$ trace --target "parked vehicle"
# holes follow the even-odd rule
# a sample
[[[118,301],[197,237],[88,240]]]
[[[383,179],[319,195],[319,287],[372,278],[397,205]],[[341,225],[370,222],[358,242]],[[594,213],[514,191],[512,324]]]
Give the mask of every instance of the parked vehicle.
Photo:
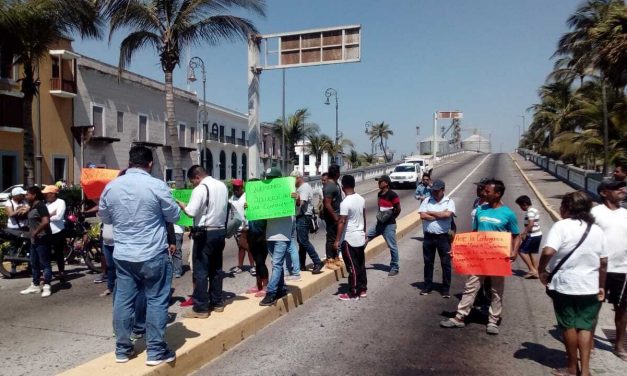
[[[24,272],[29,273],[30,271],[29,263],[30,259],[30,242],[29,233],[21,230],[5,229],[0,229],[0,273],[6,278],[13,278],[18,274]]]
[[[391,184],[392,188],[408,185],[415,188],[420,181],[422,177],[422,173],[420,165],[416,163],[403,163],[396,166],[394,170],[390,175]]]
[[[64,252],[64,257],[67,263],[78,262],[84,262],[87,267],[92,271],[96,273],[102,272],[102,261],[103,255],[100,242],[99,237],[92,234],[91,225],[87,222],[83,216],[79,216],[69,215],[66,220],[67,246]]]

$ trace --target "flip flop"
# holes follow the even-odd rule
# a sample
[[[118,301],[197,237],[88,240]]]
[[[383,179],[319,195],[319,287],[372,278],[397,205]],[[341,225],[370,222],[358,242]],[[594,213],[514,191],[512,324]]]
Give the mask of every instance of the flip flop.
[[[551,375],[556,376],[576,376],[577,374],[578,373],[573,374],[569,372],[567,368],[556,368],[558,369],[554,369],[551,371]]]
[[[523,276],[524,279],[538,279],[538,275],[536,274],[530,273],[528,273]]]
[[[625,361],[627,361],[627,352],[621,351],[614,351],[613,353],[622,360]]]

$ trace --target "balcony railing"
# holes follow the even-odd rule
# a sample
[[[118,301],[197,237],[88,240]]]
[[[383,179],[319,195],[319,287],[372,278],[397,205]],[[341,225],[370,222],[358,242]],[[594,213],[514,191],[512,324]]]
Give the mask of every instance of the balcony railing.
[[[67,80],[59,78],[51,78],[50,82],[51,84],[51,90],[58,90],[71,93],[76,93],[76,83],[72,80]]]
[[[243,139],[237,139],[236,142],[237,140],[237,145],[244,146],[248,146],[248,144],[247,140]]]
[[[209,135],[209,140],[216,141],[218,141],[218,134],[214,134],[212,133],[210,134]]]
[[[230,136],[226,136],[225,139],[225,141],[226,143],[235,144],[235,138]]]

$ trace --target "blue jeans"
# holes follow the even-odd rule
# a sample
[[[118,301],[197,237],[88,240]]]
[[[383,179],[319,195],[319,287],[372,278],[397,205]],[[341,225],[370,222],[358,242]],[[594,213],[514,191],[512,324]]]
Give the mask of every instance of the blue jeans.
[[[32,272],[32,281],[34,285],[39,286],[41,274],[41,269],[43,272],[44,284],[51,284],[52,274],[50,255],[50,247],[47,239],[39,239],[35,242],[31,243],[30,250],[30,260]]]
[[[176,278],[176,276],[180,277],[183,273],[182,268],[182,250],[183,238],[184,234],[175,233],[176,243],[176,250],[172,256],[173,269],[173,273]]]
[[[283,266],[290,246],[291,241],[268,241],[268,252],[271,256],[272,260],[272,273],[266,289],[267,294],[273,294],[282,293],[286,291]]]
[[[289,243],[288,251],[288,255],[285,262],[287,270],[290,275],[296,276],[300,276],[300,267],[299,252],[296,245],[297,244],[296,240],[293,236]]]
[[[296,229],[297,241],[299,245],[299,257],[301,268],[306,265],[306,255],[309,255],[314,265],[321,264],[321,261],[313,245],[309,239],[309,222],[311,219],[311,217],[306,216],[296,217]]]
[[[114,247],[115,246],[107,245],[103,243],[102,248],[105,257],[106,263],[106,268],[105,272],[107,276],[107,287],[110,291],[114,291],[116,276],[115,266],[113,257]]]
[[[133,353],[133,344],[130,339],[137,313],[135,308],[138,304],[138,296],[142,291],[147,302],[143,304],[146,308],[146,336],[147,360],[154,360],[159,359],[170,352],[165,341],[166,326],[168,319],[168,309],[172,277],[172,266],[167,251],[163,252],[151,259],[143,262],[132,262],[114,259],[117,274],[116,285],[116,290],[113,307],[113,321],[116,338],[116,355],[127,356]],[[141,306],[141,296],[139,300]]]
[[[367,236],[369,240],[370,240],[378,236],[382,235],[386,243],[390,250],[391,255],[390,270],[399,270],[399,255],[396,238],[396,224],[383,224],[377,223],[376,226],[372,227],[368,230]]]
[[[223,274],[222,270],[223,264],[223,252],[225,245],[225,230],[214,230],[207,232],[205,237],[200,239],[195,239],[193,251],[193,278],[195,285],[193,295],[193,300],[194,304],[193,309],[196,312],[208,312],[211,306],[223,306],[223,300],[222,294]]]
[[[146,314],[146,298],[144,292],[140,289],[135,300],[135,309],[133,327],[132,332],[136,334],[144,334],[146,330],[145,328]],[[115,281],[117,276],[114,258],[113,259],[114,246],[102,244],[103,253],[106,259],[107,269],[106,267],[107,281],[107,287],[112,293],[113,300],[115,301],[116,287]]]

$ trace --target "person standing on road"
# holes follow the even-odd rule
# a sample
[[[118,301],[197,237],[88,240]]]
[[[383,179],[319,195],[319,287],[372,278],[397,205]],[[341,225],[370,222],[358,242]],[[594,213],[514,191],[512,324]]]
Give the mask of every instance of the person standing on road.
[[[323,187],[323,195],[324,217],[326,228],[326,267],[332,270],[337,270],[343,266],[342,262],[339,258],[338,253],[338,248],[333,248],[337,237],[337,223],[339,219],[339,214],[340,204],[342,200],[342,194],[338,182],[340,175],[340,167],[334,164],[329,166],[327,182]]]
[[[65,284],[65,267],[64,252],[66,245],[66,241],[65,228],[64,224],[65,220],[66,205],[65,201],[57,197],[59,190],[55,185],[47,185],[42,191],[46,199],[46,206],[50,215],[50,225],[51,233],[50,240],[51,250],[57,265],[59,275],[58,277],[61,284]]]
[[[602,229],[594,223],[594,219],[590,212],[593,203],[585,192],[570,192],[563,197],[560,208],[560,214],[563,219],[555,223],[550,230],[539,262],[540,282],[547,288],[547,292],[552,299],[554,310],[558,325],[562,329],[568,362],[567,369],[554,369],[552,375],[577,375],[590,376],[589,365],[591,349],[593,342],[593,331],[604,296],[608,250]],[[546,271],[548,265],[551,272]]]
[[[297,171],[290,174],[296,178],[296,186],[299,197],[297,201],[296,230],[297,240],[299,247],[299,258],[301,271],[306,269],[306,257],[308,254],[313,263],[312,274],[320,274],[324,265],[321,260],[313,245],[309,239],[309,235],[314,214],[313,199],[313,189],[308,183],[304,181],[303,176]]]
[[[249,245],[247,241],[247,224],[245,218],[244,204],[246,199],[244,189],[244,182],[240,179],[235,179],[232,181],[233,191],[233,195],[229,200],[229,201],[238,213],[242,219],[242,224],[236,233],[235,236],[236,243],[238,247],[238,266],[231,268],[231,271],[236,274],[240,273],[245,269],[243,264],[247,252],[250,266],[250,274],[255,276],[256,272],[253,256],[249,249]]]
[[[489,231],[508,232],[512,235],[511,244],[511,251],[510,260],[515,260],[520,243],[520,233],[516,216],[510,208],[502,204],[502,200],[505,190],[505,185],[501,180],[491,179],[485,183],[483,194],[486,204],[478,208],[473,226],[473,231]],[[469,315],[482,282],[487,276],[470,275],[467,280],[461,300],[458,305],[455,317],[441,321],[440,326],[446,328],[460,328],[465,327],[465,318]],[[493,276],[488,277],[491,281],[491,305],[489,311],[489,321],[486,328],[486,333],[494,335],[499,334],[499,326],[502,310],[502,302],[504,290],[504,277]]]
[[[261,306],[269,306],[274,304],[279,299],[287,295],[287,288],[285,287],[284,266],[287,257],[290,257],[289,252],[292,245],[294,234],[294,216],[267,219],[266,236],[268,251],[272,259],[272,273],[266,289],[266,295],[259,304]],[[271,167],[266,172],[266,179],[280,178],[282,174],[280,169],[276,167]],[[293,267],[300,275],[300,269],[297,263]],[[291,197],[297,200],[297,192],[292,192]]]
[[[11,194],[11,198],[4,203],[5,211],[8,218],[7,223],[7,229],[15,230],[26,229],[27,227],[27,214],[30,208],[28,203],[25,199],[26,191],[21,187],[12,188]]]
[[[348,293],[339,294],[338,298],[343,301],[352,300],[358,300],[367,296],[367,278],[365,264],[366,227],[365,210],[365,199],[354,191],[355,185],[355,178],[351,175],[346,175],[342,177],[342,189],[346,196],[340,206],[340,215],[337,232],[338,236],[335,242],[336,248],[340,246],[340,238],[344,239],[341,245],[341,248],[348,273],[349,289]]]
[[[396,219],[400,215],[401,209],[399,196],[395,192],[390,189],[391,180],[388,175],[384,175],[376,179],[379,188],[378,197],[378,210],[376,218],[376,225],[370,228],[367,233],[368,241],[372,240],[378,236],[382,235],[386,243],[390,250],[391,255],[390,270],[387,276],[396,276],[399,272],[399,256],[396,237]]]
[[[266,263],[268,253],[268,249],[266,237],[266,231],[267,221],[264,220],[247,221],[248,225],[248,240],[249,250],[254,257],[256,269],[256,285],[248,289],[245,293],[255,294],[255,297],[264,297],[266,293],[265,289],[268,284],[269,276],[269,272]],[[257,181],[259,179],[251,179],[249,182]],[[244,207],[247,208],[246,202]]]
[[[603,204],[590,209],[597,225],[603,230],[607,244],[608,262],[605,289],[608,302],[612,304],[615,312],[616,334],[614,352],[622,360],[627,361],[627,353],[624,347],[625,332],[627,325],[627,245],[626,241],[627,227],[627,210],[619,205],[625,198],[624,188],[627,184],[623,181],[603,181],[598,187],[597,191],[602,200]]]
[[[445,183],[439,179],[434,181],[431,187],[431,195],[421,203],[419,210],[420,216],[423,222],[424,239],[423,244],[424,270],[424,286],[420,293],[422,295],[429,295],[433,288],[433,274],[436,249],[440,258],[442,270],[442,286],[441,293],[443,298],[450,298],[451,272],[451,260],[450,256],[451,240],[449,233],[455,212],[455,205],[453,200],[449,197],[445,195]]]
[[[627,158],[622,158],[617,161],[613,174],[614,180],[622,182],[627,182]],[[627,210],[627,188],[622,188],[623,192],[626,194],[621,203],[621,207],[626,208]]]
[[[222,312],[224,308],[222,287],[223,281],[222,269],[223,265],[223,254],[225,243],[228,203],[228,189],[224,183],[208,175],[203,167],[195,165],[189,168],[187,176],[194,187],[188,204],[177,202],[180,208],[189,216],[193,218],[194,225],[193,232],[194,242],[192,252],[192,277],[194,282],[193,307],[182,315],[186,318],[208,318],[210,309],[216,312]]]
[[[116,362],[125,364],[133,354],[134,347],[131,337],[135,316],[135,304],[137,296],[143,291],[147,302],[146,309],[146,333],[147,355],[146,365],[155,366],[165,362],[169,363],[175,360],[176,354],[166,345],[165,336],[172,279],[172,265],[167,241],[166,222],[174,223],[179,219],[180,211],[173,199],[166,183],[149,175],[153,166],[152,150],[143,146],[133,146],[129,152],[129,167],[125,175],[119,177],[107,184],[100,198],[98,214],[104,224],[112,224],[115,243],[115,251],[113,255],[116,273],[116,282],[113,309],[113,321],[116,338]]]
[[[533,279],[538,278],[538,272],[537,263],[534,257],[534,255],[539,253],[542,237],[542,233],[539,222],[539,211],[535,208],[532,207],[531,199],[527,195],[522,195],[516,199],[516,203],[525,214],[523,224],[524,226],[521,235],[522,243],[519,252],[521,258],[527,266],[530,271],[522,278],[529,279]]]
[[[415,199],[420,201],[421,202],[422,202],[431,195],[431,178],[429,174],[425,172],[422,176],[421,181],[416,188],[415,195]]]
[[[32,273],[32,283],[28,288],[19,292],[22,294],[41,293],[41,297],[49,297],[51,294],[51,285],[52,273],[50,259],[50,216],[47,208],[44,202],[44,197],[39,187],[35,186],[28,188],[26,198],[30,205],[30,209],[27,214],[31,245],[30,248],[30,261]],[[40,283],[41,269],[43,273],[44,282],[43,289],[40,289]]]

